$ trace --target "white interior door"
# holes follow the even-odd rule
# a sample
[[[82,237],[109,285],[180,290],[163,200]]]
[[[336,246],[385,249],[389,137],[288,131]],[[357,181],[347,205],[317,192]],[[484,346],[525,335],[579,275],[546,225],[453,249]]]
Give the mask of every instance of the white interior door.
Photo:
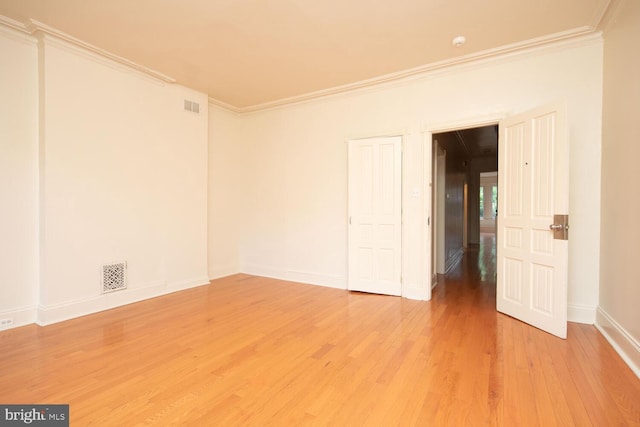
[[[554,215],[568,213],[569,152],[565,109],[560,104],[534,110],[500,122],[497,236],[497,310],[562,338],[566,338],[567,321],[568,241],[554,237],[554,229],[565,229],[564,225],[554,223]]]
[[[401,150],[402,138],[398,136],[390,137],[370,138],[350,141],[348,157],[349,182],[348,187],[349,233],[348,290],[394,295],[401,295],[401,185],[402,169]]]

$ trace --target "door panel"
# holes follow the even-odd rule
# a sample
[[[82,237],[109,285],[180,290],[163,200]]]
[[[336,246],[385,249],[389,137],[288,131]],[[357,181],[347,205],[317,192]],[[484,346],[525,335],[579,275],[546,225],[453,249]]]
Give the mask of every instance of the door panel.
[[[563,106],[555,105],[542,108],[504,120],[500,125],[499,158],[498,260],[497,279],[497,310],[502,312],[560,337],[566,338],[567,298],[568,244],[567,240],[556,240],[550,226],[554,220],[554,214],[568,214],[568,143],[565,114]]]
[[[349,141],[349,267],[348,288],[352,290],[393,295],[401,295],[401,137],[386,137]]]

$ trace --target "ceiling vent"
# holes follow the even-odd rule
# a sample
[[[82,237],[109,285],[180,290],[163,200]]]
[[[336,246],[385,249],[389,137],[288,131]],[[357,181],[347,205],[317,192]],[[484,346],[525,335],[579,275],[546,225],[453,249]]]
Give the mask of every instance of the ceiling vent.
[[[190,112],[194,113],[199,114],[200,111],[199,104],[193,101],[188,100],[184,100],[184,110]]]

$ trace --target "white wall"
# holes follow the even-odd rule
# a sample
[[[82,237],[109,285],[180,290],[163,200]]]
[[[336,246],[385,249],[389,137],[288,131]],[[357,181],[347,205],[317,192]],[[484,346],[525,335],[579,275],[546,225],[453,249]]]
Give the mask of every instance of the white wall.
[[[400,132],[404,138],[404,199],[403,272],[406,296],[423,297],[427,287],[422,268],[429,254],[422,252],[424,235],[423,148],[429,141],[429,130],[440,130],[442,125],[490,115],[517,113],[561,98],[567,99],[572,136],[571,189],[570,319],[588,321],[593,317],[598,299],[599,255],[599,206],[602,66],[602,41],[596,38],[438,72],[389,85],[237,117],[219,109],[208,114],[206,96],[175,85],[167,85],[47,37],[42,51],[39,73],[34,70],[34,46],[17,44],[3,36],[0,48],[22,61],[8,69],[9,77],[24,65],[21,79],[0,82],[3,91],[20,83],[30,98],[23,107],[10,113],[11,125],[5,128],[25,145],[20,149],[1,147],[23,163],[9,178],[19,179],[25,191],[3,190],[12,201],[27,200],[12,217],[17,225],[14,242],[26,236],[24,255],[16,256],[11,280],[27,283],[0,290],[8,295],[4,313],[16,313],[24,304],[39,309],[39,321],[46,323],[203,283],[207,278],[240,271],[344,288],[347,275],[347,138]],[[99,265],[116,260],[129,261],[129,290],[105,296],[98,294]],[[34,200],[34,122],[34,75],[41,81],[40,206]],[[200,117],[181,111],[185,96],[201,104]],[[40,249],[40,286],[33,286],[34,249]],[[38,234],[33,227],[37,214],[42,224]],[[214,153],[208,159],[207,136]],[[238,187],[221,182],[226,179],[234,179]],[[418,198],[408,197],[416,188],[421,192]],[[207,120],[215,127],[208,134]]]
[[[640,3],[632,0],[619,2],[620,6],[605,34],[604,55],[603,143],[602,162],[602,234],[600,290],[597,325],[610,340],[640,378],[640,312],[638,308],[640,301],[640,288],[637,270],[640,236],[640,224],[637,219],[640,208],[640,191],[637,187],[640,180],[640,169],[636,164],[640,154],[640,123],[637,118],[640,107],[640,61],[636,44],[640,37]]]
[[[250,173],[242,165],[243,159],[242,146],[239,142],[239,115],[210,104],[209,109],[209,186],[208,209],[209,213],[208,234],[208,266],[210,279],[231,275],[239,272],[239,233],[242,223],[242,212],[240,204],[245,195],[242,183]]]
[[[42,87],[40,102],[44,114],[40,121],[42,154],[40,165],[41,182],[40,281],[40,321],[44,323],[191,286],[207,283],[207,163],[208,101],[205,95],[174,85],[167,85],[46,36],[41,49],[40,75]],[[125,259],[128,265],[128,290],[104,296],[100,296],[99,275],[101,265]],[[185,98],[200,103],[200,115],[183,111]]]
[[[422,188],[423,130],[440,130],[442,124],[475,119],[486,115],[513,114],[563,98],[567,100],[571,133],[571,234],[569,301],[569,319],[593,322],[598,299],[599,211],[593,207],[599,205],[602,66],[602,39],[593,37],[568,45],[560,46],[462,67],[390,85],[242,116],[243,142],[247,147],[246,163],[251,171],[253,181],[244,189],[246,218],[241,231],[240,250],[241,271],[345,288],[347,273],[347,151],[345,141],[348,137],[381,134],[397,130],[404,134],[404,209],[403,276],[407,293],[416,296],[425,295],[422,267],[429,254],[422,253],[423,225],[422,200],[407,197],[412,189]]]
[[[33,322],[34,306],[38,291],[38,97],[37,50],[35,40],[0,26],[0,78],[0,304],[0,319],[13,318],[15,326]]]
[[[175,85],[167,85],[130,69],[48,36],[43,37],[38,50],[33,44],[15,43],[11,37],[0,36],[1,55],[13,61],[4,61],[0,87],[10,95],[1,102],[8,125],[3,125],[2,170],[16,186],[2,191],[8,204],[1,215],[11,229],[8,241],[3,238],[1,249],[13,254],[0,262],[11,264],[9,276],[3,275],[1,310],[19,323],[48,323],[124,304],[176,290],[207,283],[207,223],[208,101],[206,95]],[[105,263],[127,260],[128,289],[107,295],[100,294],[100,267]],[[183,111],[184,98],[200,103],[200,115]],[[23,316],[25,305],[29,315]]]

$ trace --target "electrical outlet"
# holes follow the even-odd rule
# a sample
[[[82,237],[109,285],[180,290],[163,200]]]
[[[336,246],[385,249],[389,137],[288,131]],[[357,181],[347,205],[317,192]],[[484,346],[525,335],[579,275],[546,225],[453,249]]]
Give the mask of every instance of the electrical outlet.
[[[5,319],[0,319],[0,327],[4,327],[8,326],[13,325],[14,321],[13,318],[3,318]]]

